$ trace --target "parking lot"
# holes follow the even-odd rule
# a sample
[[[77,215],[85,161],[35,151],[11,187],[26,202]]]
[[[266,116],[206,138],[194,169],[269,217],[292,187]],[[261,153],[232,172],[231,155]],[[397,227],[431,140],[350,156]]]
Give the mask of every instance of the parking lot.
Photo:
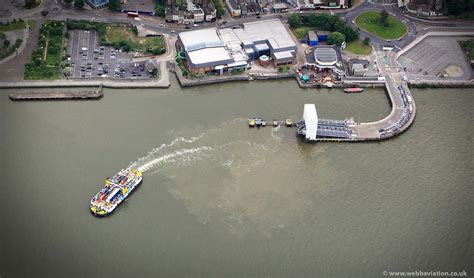
[[[471,79],[471,66],[458,41],[463,38],[428,37],[423,40],[404,54],[400,56],[399,61],[402,66],[405,73],[411,79],[427,79],[448,78],[463,80]]]
[[[105,78],[128,79],[148,79],[153,77],[145,68],[145,62],[137,63],[132,62],[133,54],[122,52],[109,46],[100,46],[100,41],[97,32],[93,30],[89,31],[79,30],[69,30],[70,34],[68,48],[68,59],[73,71],[70,75],[73,78]]]

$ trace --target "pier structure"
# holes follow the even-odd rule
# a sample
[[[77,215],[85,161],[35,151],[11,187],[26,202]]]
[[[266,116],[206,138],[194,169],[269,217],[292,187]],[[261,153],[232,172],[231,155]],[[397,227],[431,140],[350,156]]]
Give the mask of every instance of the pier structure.
[[[397,65],[397,56],[395,52],[389,51],[386,56],[388,60],[388,65],[378,65],[384,77],[385,88],[391,104],[391,111],[386,117],[378,121],[372,122],[362,122],[326,120],[321,119],[317,120],[317,135],[315,139],[306,136],[307,130],[313,130],[314,123],[307,121],[306,111],[308,103],[305,106],[303,119],[297,125],[297,134],[304,136],[307,142],[319,142],[323,141],[330,142],[358,142],[384,140],[399,135],[410,127],[415,118],[416,112],[416,105],[407,84],[402,79],[395,65]]]
[[[64,92],[14,92],[9,94],[9,98],[14,101],[30,101],[51,100],[86,100],[91,99],[89,100],[99,99],[104,96],[102,90],[97,90],[95,91],[86,91]]]

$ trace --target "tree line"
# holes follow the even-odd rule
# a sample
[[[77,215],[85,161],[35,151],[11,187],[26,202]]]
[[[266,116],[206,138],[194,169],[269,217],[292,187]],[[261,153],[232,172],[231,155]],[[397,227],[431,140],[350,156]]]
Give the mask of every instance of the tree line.
[[[294,13],[289,16],[288,21],[290,27],[295,28],[302,26],[307,26],[321,29],[326,30],[332,32],[337,32],[344,35],[346,41],[350,42],[358,39],[359,34],[358,30],[353,28],[339,17],[340,16],[323,13],[318,14],[314,13],[309,14],[306,16],[302,16],[298,13]]]

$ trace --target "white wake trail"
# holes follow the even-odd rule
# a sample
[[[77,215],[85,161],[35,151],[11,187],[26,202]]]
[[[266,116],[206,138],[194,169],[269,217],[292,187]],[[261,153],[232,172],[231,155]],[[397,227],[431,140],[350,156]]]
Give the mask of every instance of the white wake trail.
[[[198,154],[204,151],[210,151],[214,148],[203,146],[201,147],[186,149],[181,149],[171,153],[156,157],[154,152],[145,157],[140,159],[136,162],[138,171],[145,172],[148,170],[158,166],[164,163],[173,161],[176,157],[190,156]]]

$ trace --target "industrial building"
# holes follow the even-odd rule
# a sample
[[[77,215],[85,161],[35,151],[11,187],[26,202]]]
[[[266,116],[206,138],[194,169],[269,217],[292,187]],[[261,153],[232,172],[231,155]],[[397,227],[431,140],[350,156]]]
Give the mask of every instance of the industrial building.
[[[273,64],[277,66],[294,63],[296,55],[297,46],[282,23],[277,19],[247,23],[243,23],[243,27],[226,28],[222,29],[212,28],[180,33],[178,37],[178,46],[185,54],[189,70],[195,74],[203,74],[211,72],[221,74],[226,71],[241,70],[247,69],[249,62],[264,55],[271,57]]]

